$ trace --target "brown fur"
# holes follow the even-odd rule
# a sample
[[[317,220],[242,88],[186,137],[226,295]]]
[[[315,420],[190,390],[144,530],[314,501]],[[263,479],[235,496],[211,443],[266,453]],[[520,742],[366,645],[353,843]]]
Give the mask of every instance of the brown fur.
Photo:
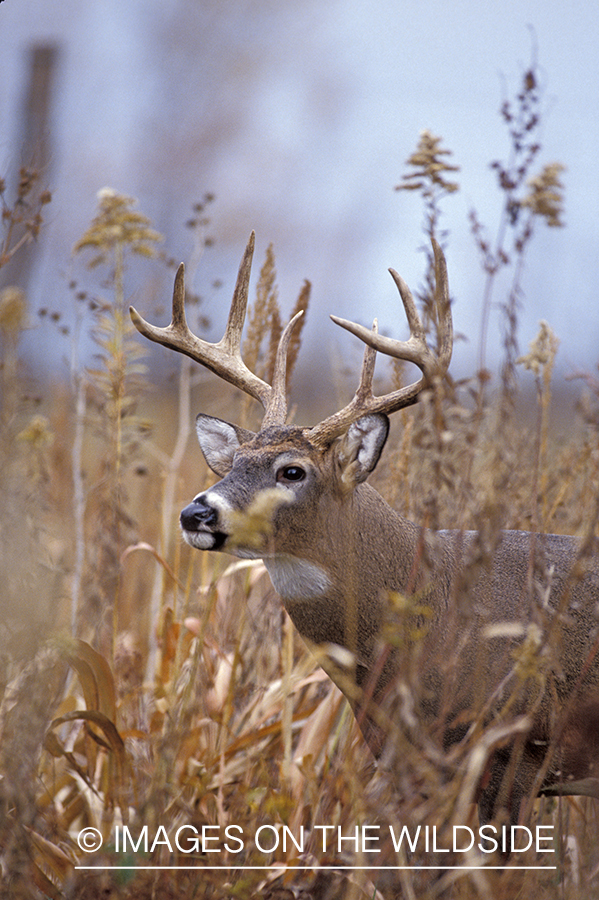
[[[398,515],[364,479],[378,461],[384,437],[367,453],[370,437],[383,427],[383,416],[369,416],[326,449],[314,447],[300,428],[279,427],[251,436],[222,423],[217,426],[236,433],[232,446],[215,456],[201,432],[215,427],[210,417],[200,417],[198,432],[209,463],[226,477],[194,501],[222,502],[242,511],[260,493],[280,485],[285,466],[302,467],[305,479],[284,486],[292,500],[276,507],[269,541],[262,554],[270,571],[280,558],[305,561],[328,575],[328,588],[308,596],[294,597],[295,586],[280,591],[285,606],[300,633],[312,646],[348,648],[356,658],[353,670],[324,662],[325,668],[349,698],[369,746],[377,756],[386,742],[376,704],[389,705],[396,681],[409,677],[413,653],[419,655],[416,711],[423,726],[436,732],[445,748],[464,737],[473,722],[504,721],[506,705],[512,718],[526,714],[530,720],[525,735],[494,752],[480,792],[481,818],[486,821],[504,807],[516,822],[521,800],[535,787],[545,790],[595,775],[599,737],[599,705],[588,699],[599,680],[599,654],[593,651],[597,638],[596,604],[599,597],[599,566],[579,560],[580,548],[575,538],[504,531],[493,554],[481,556],[477,534],[454,531],[428,532]],[[427,636],[410,640],[402,652],[387,645],[381,658],[380,629],[389,618],[390,598],[393,594],[416,598]],[[227,513],[220,510],[216,530],[227,530]],[[541,784],[535,781],[541,767],[547,768]]]

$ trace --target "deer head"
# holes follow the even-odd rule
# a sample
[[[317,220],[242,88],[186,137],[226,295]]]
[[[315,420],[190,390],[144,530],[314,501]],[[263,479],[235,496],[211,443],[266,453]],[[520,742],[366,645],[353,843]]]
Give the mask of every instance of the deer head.
[[[366,345],[359,384],[351,403],[313,427],[286,426],[287,407],[286,384],[287,351],[292,332],[302,314],[298,312],[284,328],[278,347],[272,385],[266,383],[247,368],[241,357],[241,337],[245,318],[254,241],[252,232],[241,262],[225,332],[218,344],[202,340],[190,331],[185,318],[184,265],[180,265],[175,279],[171,324],[163,329],[147,323],[132,307],[131,315],[136,328],[149,339],[187,355],[260,402],[265,412],[258,434],[200,413],[196,421],[200,446],[210,467],[224,479],[218,486],[200,494],[180,514],[184,538],[197,549],[226,550],[238,556],[294,556],[303,560],[313,555],[308,545],[314,542],[315,516],[330,515],[331,506],[323,503],[324,497],[345,496],[364,481],[376,466],[388,434],[388,415],[417,401],[422,391],[447,371],[452,351],[452,325],[445,259],[437,242],[433,240],[436,282],[435,302],[438,315],[438,352],[430,350],[410,289],[394,270],[389,270],[401,296],[411,333],[406,342],[379,335],[375,319],[372,329],[332,316],[333,322],[359,337]],[[414,363],[422,371],[419,381],[378,397],[371,392],[376,352]],[[239,513],[246,513],[245,526]]]

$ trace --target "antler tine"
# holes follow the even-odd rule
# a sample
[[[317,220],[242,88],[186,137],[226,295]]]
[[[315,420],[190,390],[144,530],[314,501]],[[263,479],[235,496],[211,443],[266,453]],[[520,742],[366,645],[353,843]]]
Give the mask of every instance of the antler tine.
[[[360,381],[355,396],[360,403],[367,403],[373,396],[372,387],[377,351],[367,344],[364,353],[360,376]],[[378,334],[378,321],[375,317],[370,334]]]
[[[171,324],[164,328],[151,325],[131,306],[130,313],[133,323],[140,333],[151,340],[189,356],[212,371],[224,380],[239,388],[260,402],[266,411],[271,398],[272,388],[247,368],[241,357],[241,335],[244,323],[248,297],[248,289],[255,237],[252,231],[241,262],[225,333],[219,343],[210,343],[193,334],[187,324],[185,313],[184,264],[179,265],[174,284]]]
[[[218,343],[210,343],[191,333],[186,320],[185,304],[184,263],[180,264],[174,282],[171,323],[166,327],[157,327],[147,322],[134,308],[130,306],[130,314],[135,327],[147,338],[189,356],[212,371],[224,380],[239,388],[261,403],[265,411],[263,426],[285,423],[287,409],[286,386],[287,352],[293,329],[303,313],[299,311],[287,325],[280,339],[275,362],[275,369],[272,386],[265,382],[251,371],[244,363],[241,354],[241,340],[247,308],[251,268],[256,235],[252,232],[241,261],[224,335]]]
[[[334,322],[355,335],[366,344],[373,354],[368,364],[373,367],[375,351],[414,363],[421,370],[422,376],[418,381],[380,397],[375,397],[370,389],[365,389],[364,370],[367,364],[365,355],[360,385],[351,402],[344,408],[309,430],[308,436],[314,444],[327,445],[362,415],[381,412],[389,414],[416,402],[421,391],[428,386],[435,377],[442,376],[448,368],[452,353],[453,333],[446,264],[442,250],[433,237],[432,242],[435,264],[435,301],[438,312],[439,353],[435,354],[427,345],[425,333],[411,291],[403,279],[393,269],[389,270],[400,294],[410,329],[410,338],[406,341],[400,341],[380,335],[375,327],[371,330],[357,324],[331,315]],[[370,373],[370,385],[373,379]]]
[[[232,300],[224,336],[219,343],[224,349],[241,359],[241,338],[245,321],[249,294],[249,285],[255,242],[255,232],[252,231],[241,261]]]
[[[435,265],[435,304],[439,314],[438,329],[438,339],[440,374],[445,374],[451,361],[453,345],[453,325],[451,313],[451,303],[449,292],[447,265],[442,249],[436,240],[432,237],[432,243]]]
[[[353,422],[367,413],[379,411],[377,406],[382,398],[378,398],[373,395],[372,386],[376,356],[376,350],[367,344],[365,348],[358,387],[352,399],[348,405],[322,422],[307,431],[307,436],[311,442],[318,446],[327,446]],[[370,335],[378,335],[378,323],[376,318],[373,323],[372,330],[367,332]],[[338,320],[342,323],[346,320]],[[336,321],[335,317],[330,316]]]
[[[271,397],[261,427],[284,424],[286,420],[287,410],[287,398],[286,394],[287,380],[287,353],[293,330],[303,315],[304,310],[299,310],[292,318],[285,328],[280,338],[276,354],[274,367]]]

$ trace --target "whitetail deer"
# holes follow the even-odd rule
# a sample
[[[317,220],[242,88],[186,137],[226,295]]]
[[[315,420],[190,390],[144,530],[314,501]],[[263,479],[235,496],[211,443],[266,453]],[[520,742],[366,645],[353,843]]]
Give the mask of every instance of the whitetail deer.
[[[365,481],[376,466],[388,434],[388,415],[409,405],[446,373],[452,353],[452,324],[445,258],[434,241],[438,351],[430,350],[411,293],[400,275],[390,270],[403,302],[412,336],[402,343],[355,324],[331,317],[367,344],[359,386],[349,405],[313,427],[286,425],[286,358],[290,335],[300,313],[289,323],[280,338],[272,386],[246,368],[240,350],[254,242],[252,234],[241,263],[225,334],[215,345],[190,333],[184,312],[184,270],[181,264],[175,281],[171,324],[165,328],[152,327],[131,309],[134,325],[148,338],[187,355],[261,402],[266,414],[257,434],[204,414],[197,417],[197,434],[207,463],[223,479],[198,495],[181,513],[183,536],[192,547],[263,559],[273,583],[297,629],[310,645],[327,648],[334,662],[324,666],[347,696],[374,755],[380,755],[387,731],[380,707],[405,676],[406,648],[387,646],[382,655],[378,638],[391,595],[417,596],[428,617],[428,630],[419,647],[420,692],[411,708],[419,722],[433,724],[446,751],[484,724],[495,724],[504,739],[489,745],[478,783],[479,818],[485,823],[502,810],[516,823],[522,798],[538,793],[599,795],[599,692],[599,639],[598,635],[599,565],[589,549],[572,537],[502,531],[491,554],[482,555],[476,533],[455,530],[432,532],[403,518]],[[376,351],[417,364],[422,374],[417,382],[377,398],[371,390]],[[515,659],[527,640],[539,650],[533,675],[519,679]],[[256,524],[259,504],[270,513],[271,528]],[[507,707],[517,727],[504,729]],[[394,709],[401,727],[404,723],[399,703]]]

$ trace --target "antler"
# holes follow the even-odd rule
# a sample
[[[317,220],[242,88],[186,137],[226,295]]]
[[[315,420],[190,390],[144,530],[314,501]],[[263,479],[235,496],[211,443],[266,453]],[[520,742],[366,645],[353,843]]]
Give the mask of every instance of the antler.
[[[256,234],[252,231],[240,265],[225,332],[221,340],[216,343],[210,343],[191,333],[186,320],[185,304],[184,263],[180,264],[175,277],[172,306],[172,322],[166,327],[157,327],[145,321],[134,308],[130,307],[131,318],[138,331],[147,338],[184,354],[211,370],[221,378],[239,388],[260,402],[265,410],[262,427],[285,423],[287,409],[286,390],[286,371],[287,351],[293,328],[302,314],[302,310],[292,318],[282,333],[277,350],[272,386],[268,384],[248,369],[241,356],[241,339],[247,307],[249,283]]]
[[[445,257],[437,242],[432,238],[435,267],[435,302],[438,313],[438,354],[430,350],[410,289],[398,273],[389,269],[401,296],[410,329],[409,341],[398,341],[379,334],[376,319],[371,330],[352,322],[332,316],[334,322],[360,338],[366,345],[359,385],[353,398],[348,405],[306,432],[306,436],[316,445],[326,446],[364,414],[380,412],[390,414],[417,401],[419,395],[435,378],[443,375],[448,368],[452,352],[453,332]],[[169,326],[162,328],[147,323],[132,306],[130,312],[134,326],[147,338],[189,356],[260,402],[265,410],[262,428],[285,423],[287,410],[286,387],[287,352],[293,329],[302,314],[301,310],[291,319],[282,333],[277,350],[272,385],[268,384],[248,369],[241,356],[241,339],[247,307],[249,283],[255,236],[252,232],[242,258],[224,335],[218,343],[210,343],[193,334],[187,324],[185,313],[184,264],[180,265],[175,278],[172,307],[172,320]],[[423,374],[418,381],[380,397],[373,396],[372,387],[376,351],[416,364]]]
[[[315,445],[326,446],[346,430],[348,426],[365,414],[380,412],[390,414],[417,401],[419,395],[433,380],[446,372],[451,359],[453,340],[453,329],[450,304],[446,263],[441,248],[433,237],[432,242],[435,266],[435,302],[438,312],[439,351],[437,356],[429,347],[410,289],[402,278],[393,269],[389,270],[399,290],[410,328],[410,338],[405,342],[392,339],[379,334],[376,319],[371,329],[331,315],[334,322],[352,333],[367,344],[358,389],[348,405],[309,430],[306,435]],[[373,396],[372,383],[376,351],[414,363],[422,371],[422,376],[418,381],[380,397]]]

